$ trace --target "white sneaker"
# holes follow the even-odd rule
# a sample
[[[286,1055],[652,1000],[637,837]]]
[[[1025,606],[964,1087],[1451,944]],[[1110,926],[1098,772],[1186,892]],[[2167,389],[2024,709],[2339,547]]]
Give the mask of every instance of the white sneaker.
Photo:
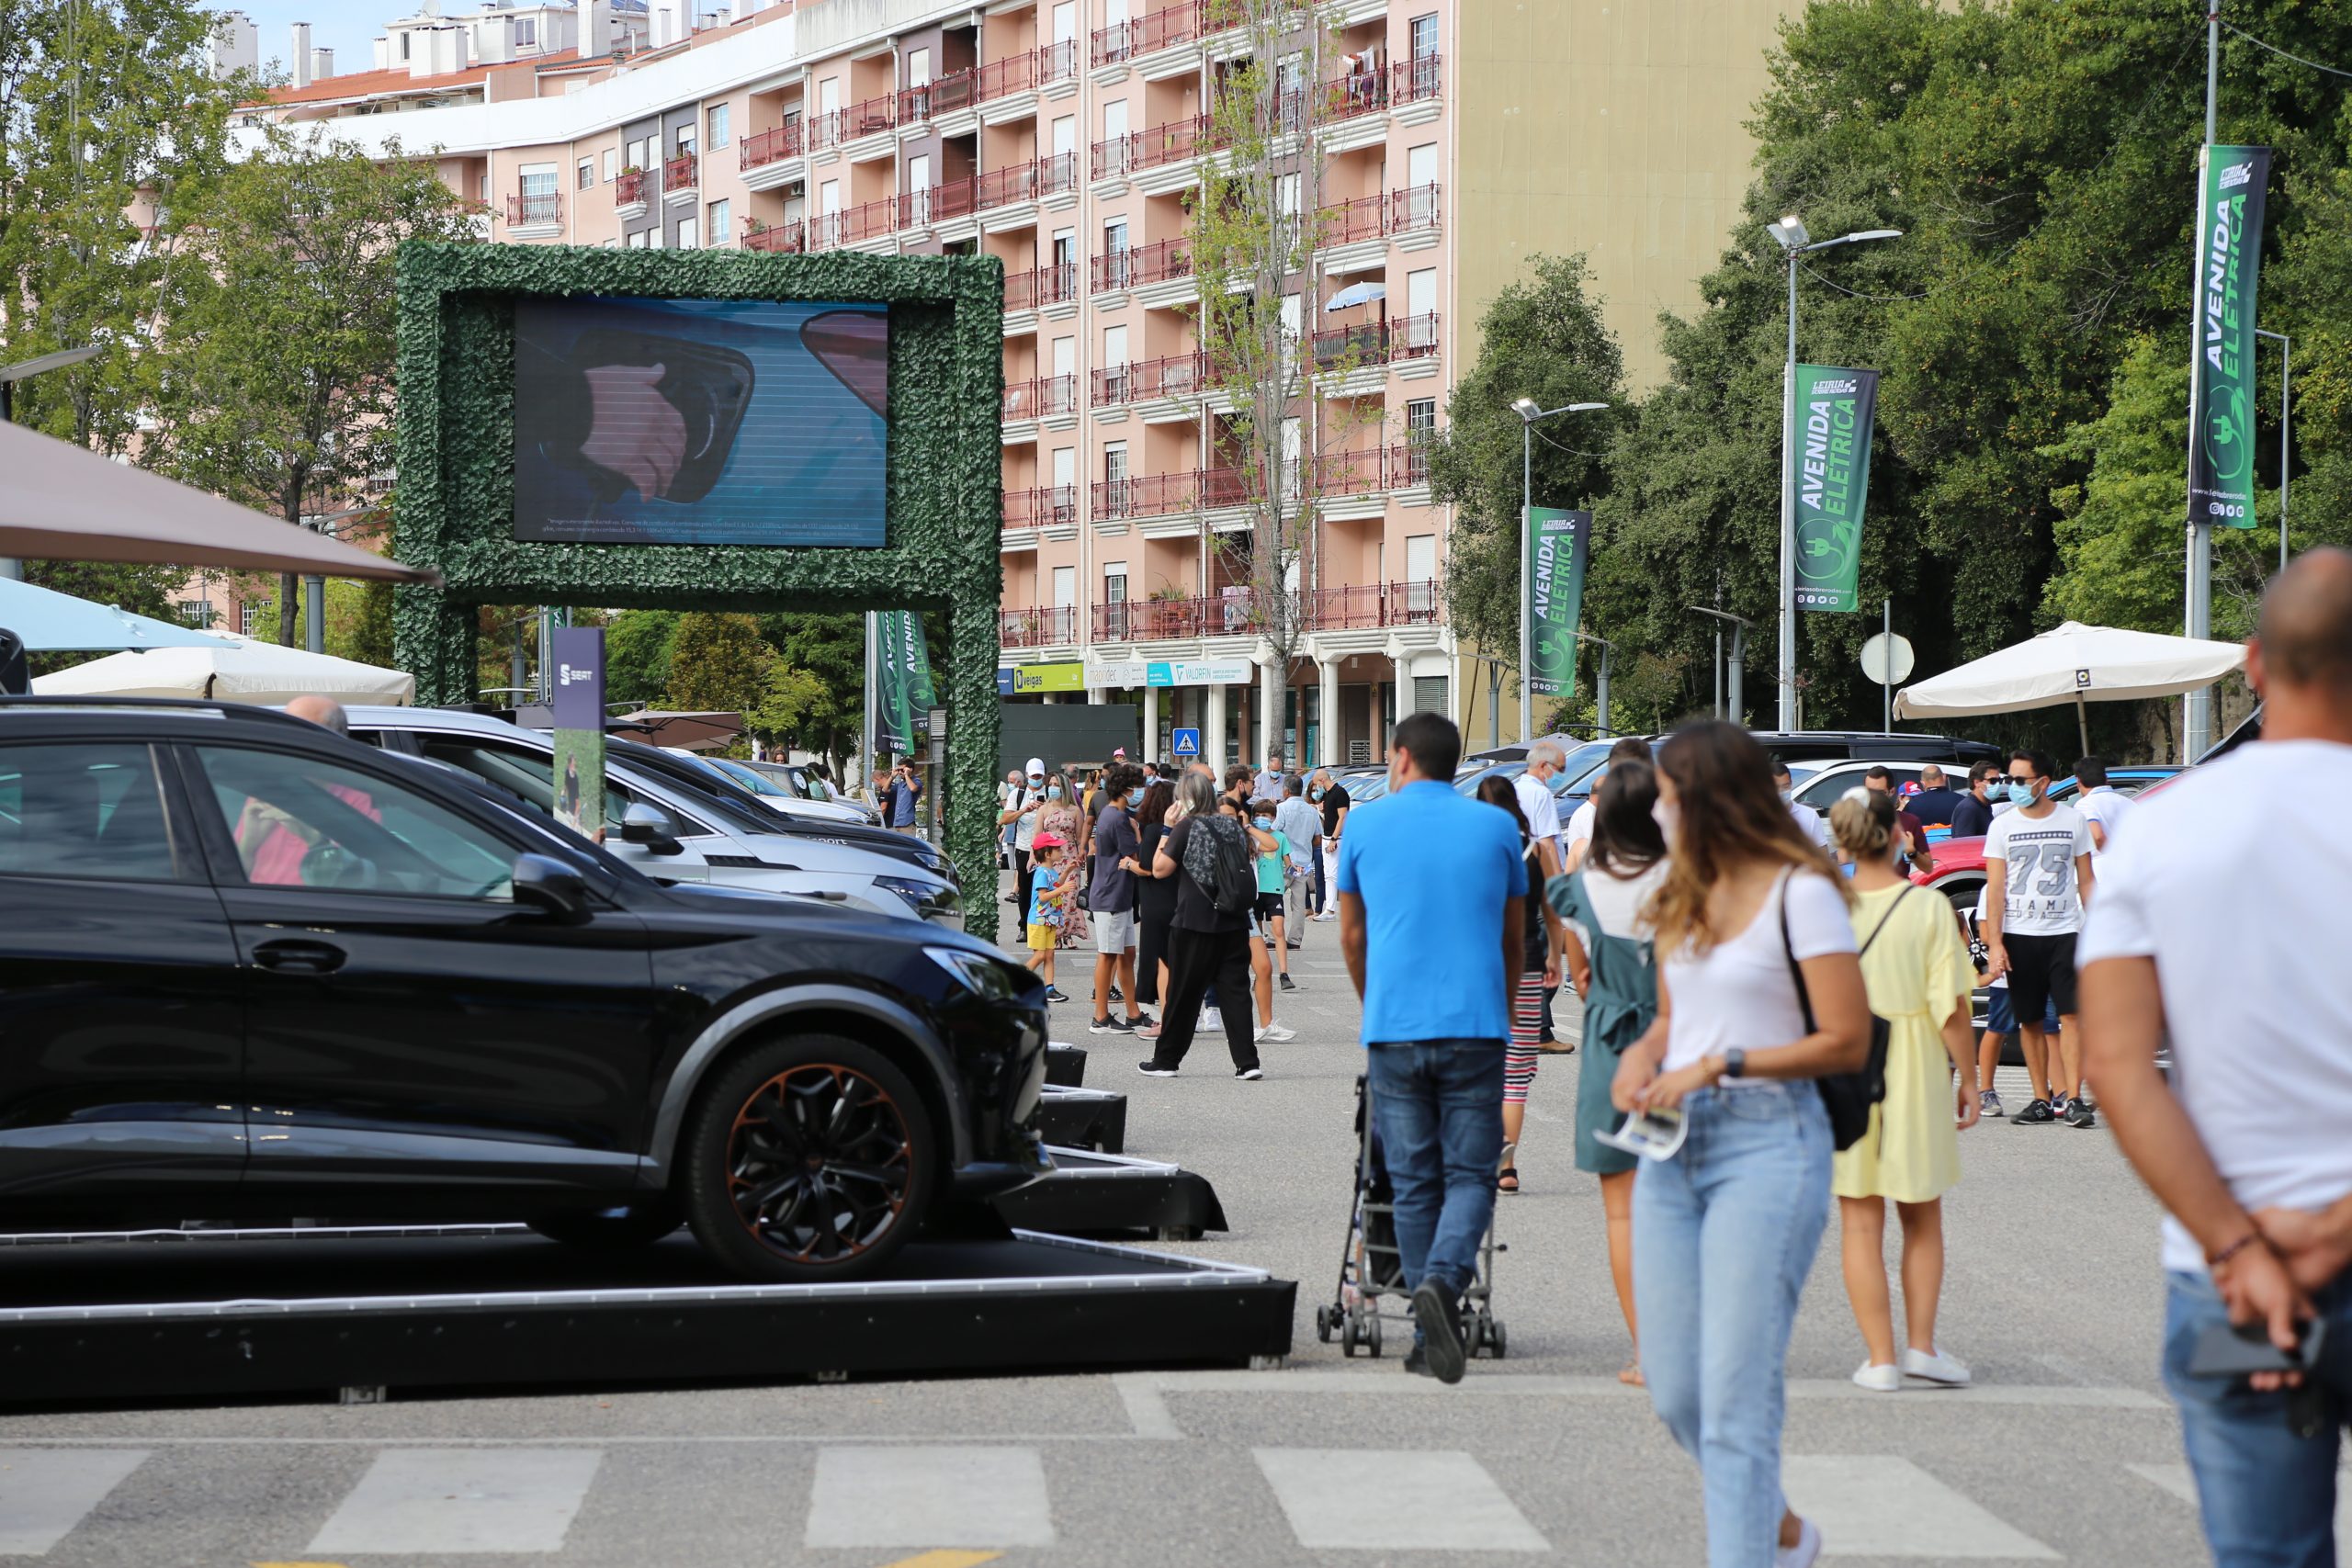
[[[1335,912],[1327,911],[1309,917],[1314,923],[1328,923],[1338,919]]]
[[[1821,1553],[1822,1540],[1818,1528],[1808,1518],[1800,1518],[1800,1538],[1795,1545],[1785,1547],[1775,1546],[1774,1568],[1811,1568]]]
[[[1291,1042],[1296,1038],[1295,1031],[1274,1022],[1258,1031],[1256,1037],[1257,1042],[1278,1043]]]
[[[1851,1381],[1858,1386],[1873,1392],[1889,1393],[1899,1391],[1903,1383],[1903,1369],[1895,1364],[1872,1364],[1865,1362],[1852,1376]]]
[[[1965,1387],[1971,1383],[1972,1375],[1968,1367],[1958,1359],[1939,1351],[1922,1352],[1915,1348],[1906,1348],[1902,1357],[1901,1370],[1905,1376],[1951,1387]]]

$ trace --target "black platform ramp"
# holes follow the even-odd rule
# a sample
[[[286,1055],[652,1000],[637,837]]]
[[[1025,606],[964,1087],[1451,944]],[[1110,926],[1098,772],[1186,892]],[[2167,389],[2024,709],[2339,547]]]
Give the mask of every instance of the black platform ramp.
[[[1043,1092],[1037,1117],[1037,1131],[1049,1145],[1109,1154],[1123,1153],[1128,1099],[1123,1094],[1105,1090],[1048,1087]]]
[[[1082,1087],[1088,1055],[1087,1050],[1080,1046],[1063,1042],[1049,1042],[1047,1048],[1046,1084],[1051,1087],[1074,1088]]]
[[[313,1392],[371,1399],[388,1391],[634,1384],[877,1373],[1069,1371],[1190,1363],[1246,1364],[1288,1354],[1295,1285],[1253,1269],[1026,1232],[989,1241],[923,1240],[908,1247],[883,1277],[854,1285],[743,1285],[718,1272],[686,1234],[629,1253],[589,1253],[503,1224],[0,1237],[0,1404],[171,1400]]]
[[[1049,1145],[1055,1174],[993,1201],[995,1209],[1011,1225],[1067,1235],[1104,1236],[1150,1235],[1161,1240],[1192,1240],[1209,1231],[1229,1229],[1214,1189],[1206,1179],[1172,1164]]]

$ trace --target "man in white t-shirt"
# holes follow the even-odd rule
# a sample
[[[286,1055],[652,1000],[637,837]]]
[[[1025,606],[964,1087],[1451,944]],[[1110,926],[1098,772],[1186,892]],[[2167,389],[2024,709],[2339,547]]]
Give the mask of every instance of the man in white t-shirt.
[[[1655,755],[1649,742],[1638,737],[1623,737],[1613,743],[1603,765],[1586,783],[1586,797],[1572,812],[1564,835],[1563,863],[1566,870],[1577,870],[1584,863],[1593,837],[1596,812],[1592,803],[1609,765],[1626,761],[1654,761]]]
[[[2222,1566],[2333,1562],[2339,1423],[2352,1400],[2352,995],[2342,964],[2352,947],[2352,843],[2337,819],[2352,785],[2352,552],[2311,550],[2272,583],[2247,653],[2246,676],[2264,701],[2262,738],[2134,804],[2135,825],[2112,850],[2081,951],[2092,1077],[2122,1149],[2164,1206],[2167,1309],[2163,1358],[2214,1561]],[[2327,1348],[2301,1394],[2279,1387],[2276,1374],[2256,1381],[2190,1374],[2197,1343],[2226,1324],[2261,1326],[2280,1349],[2291,1348],[2312,1317],[2327,1318]],[[2175,1067],[2169,1086],[2154,1062],[2167,1035]]]
[[[1791,816],[1809,840],[1826,851],[1832,849],[1827,825],[1819,812],[1793,799],[1793,777],[1786,761],[1775,757],[1771,764],[1775,785]]]
[[[2134,806],[2132,798],[2118,792],[2109,784],[2106,766],[2102,759],[2087,756],[2077,761],[2075,775],[2082,790],[2076,807],[2086,820],[2091,837],[2095,864],[2111,849],[2115,832]]]
[[[1988,979],[2007,976],[2023,1055],[2036,1096],[2013,1119],[2018,1125],[2064,1121],[2080,1129],[2096,1125],[2092,1109],[2079,1095],[2082,1049],[2076,1019],[2075,944],[2093,890],[2089,829],[2078,811],[2048,799],[2052,763],[2040,751],[2022,750],[2010,753],[2007,793],[2016,808],[1995,818],[1985,836]],[[2054,1002],[2060,1020],[2059,1038],[2052,1050],[2042,1027],[2045,1004]]]

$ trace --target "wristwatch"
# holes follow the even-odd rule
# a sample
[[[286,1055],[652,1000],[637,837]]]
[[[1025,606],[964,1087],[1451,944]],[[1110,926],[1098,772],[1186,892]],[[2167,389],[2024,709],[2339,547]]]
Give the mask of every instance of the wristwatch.
[[[1736,1079],[1743,1077],[1745,1069],[1745,1053],[1743,1048],[1728,1048],[1722,1053],[1724,1063],[1722,1077],[1726,1079]]]

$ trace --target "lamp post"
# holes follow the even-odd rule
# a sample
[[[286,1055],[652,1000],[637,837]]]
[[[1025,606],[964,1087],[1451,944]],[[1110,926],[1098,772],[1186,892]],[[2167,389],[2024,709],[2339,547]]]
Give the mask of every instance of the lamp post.
[[[1610,719],[1611,665],[1613,644],[1611,640],[1580,631],[1576,634],[1579,640],[1597,644],[1601,649],[1601,657],[1596,679],[1596,732],[1603,735],[1611,734]]]
[[[1766,227],[1766,231],[1783,248],[1787,262],[1787,345],[1784,370],[1780,560],[1780,625],[1778,655],[1779,727],[1784,732],[1797,728],[1795,673],[1795,496],[1793,456],[1794,389],[1797,358],[1797,270],[1801,255],[1849,243],[1900,237],[1901,230],[1860,231],[1829,240],[1813,242],[1801,220],[1792,213]]]
[[[2290,418],[2291,337],[2288,334],[2256,328],[2256,336],[2279,341],[2282,350],[2280,404],[2279,569],[2283,573],[2289,563],[2288,508],[2290,448]]]
[[[1731,722],[1744,724],[1744,684],[1743,671],[1746,638],[1752,623],[1747,619],[1728,612],[1710,607],[1691,605],[1685,607],[1692,613],[1731,624],[1733,627],[1728,684],[1728,717]],[[1784,721],[1782,728],[1792,729],[1794,726]]]
[[[1527,544],[1532,531],[1532,446],[1533,427],[1538,421],[1566,413],[1607,410],[1606,402],[1579,402],[1544,411],[1534,399],[1523,397],[1514,400],[1510,407],[1522,419],[1523,440],[1521,529],[1518,542],[1520,563],[1519,706],[1521,711],[1520,739],[1522,745],[1532,743],[1532,583]]]
[[[95,358],[106,351],[103,344],[58,351],[5,367],[0,367],[0,423],[13,423],[13,388],[16,383],[45,372],[64,367]],[[14,558],[0,556],[0,580],[22,581],[22,564]]]

